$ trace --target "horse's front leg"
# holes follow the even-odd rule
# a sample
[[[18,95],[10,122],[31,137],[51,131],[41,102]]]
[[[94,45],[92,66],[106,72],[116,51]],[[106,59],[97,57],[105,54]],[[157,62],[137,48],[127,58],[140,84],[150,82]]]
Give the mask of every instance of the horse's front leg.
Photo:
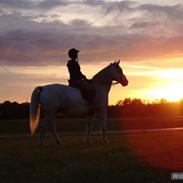
[[[93,117],[89,116],[87,121],[86,130],[86,143],[88,143],[88,145],[91,141],[90,134],[91,136],[92,122],[92,118]]]
[[[102,143],[107,143],[106,131],[106,127],[107,113],[106,108],[103,108],[99,110],[98,116],[100,124],[100,128],[102,135]]]

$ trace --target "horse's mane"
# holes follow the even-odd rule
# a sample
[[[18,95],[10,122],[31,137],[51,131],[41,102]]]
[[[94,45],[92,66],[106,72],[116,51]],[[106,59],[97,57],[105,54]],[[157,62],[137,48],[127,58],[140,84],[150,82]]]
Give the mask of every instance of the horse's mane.
[[[108,75],[109,77],[109,72],[110,74],[109,69],[111,69],[111,65],[113,64],[111,64],[107,66],[101,70],[96,74],[93,76],[92,80],[95,80],[100,81],[107,77]]]

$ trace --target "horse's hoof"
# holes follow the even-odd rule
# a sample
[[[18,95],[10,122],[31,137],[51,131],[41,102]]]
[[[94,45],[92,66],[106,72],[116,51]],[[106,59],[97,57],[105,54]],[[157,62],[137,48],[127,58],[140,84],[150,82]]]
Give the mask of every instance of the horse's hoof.
[[[87,144],[91,144],[91,140],[88,139],[84,142]]]
[[[39,147],[43,147],[44,145],[44,143],[39,143],[38,145]]]
[[[64,145],[62,141],[57,141],[57,145],[62,146]]]
[[[105,139],[103,141],[102,139],[102,144],[108,144],[109,142],[109,140]]]
[[[65,144],[58,142],[57,141],[57,145],[62,146]]]

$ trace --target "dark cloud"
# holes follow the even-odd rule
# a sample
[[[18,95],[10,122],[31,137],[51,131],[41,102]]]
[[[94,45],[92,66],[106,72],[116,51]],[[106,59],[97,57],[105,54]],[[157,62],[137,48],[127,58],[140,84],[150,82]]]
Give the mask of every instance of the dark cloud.
[[[126,60],[136,60],[147,59],[155,57],[163,57],[168,54],[173,55],[178,52],[183,52],[182,19],[183,12],[182,10],[182,6],[164,6],[148,4],[140,5],[132,1],[109,2],[103,1],[91,1],[87,0],[82,3],[91,6],[102,6],[104,10],[103,19],[114,11],[118,11],[118,15],[122,20],[116,25],[110,25],[96,26],[83,18],[81,19],[74,19],[68,23],[54,20],[56,13],[51,15],[53,19],[52,21],[37,21],[38,18],[48,19],[48,15],[43,13],[23,15],[21,12],[13,12],[9,14],[4,13],[0,15],[0,23],[1,27],[0,34],[0,64],[9,65],[50,65],[65,64],[67,57],[67,50],[72,47],[75,47],[81,50],[80,57],[86,62],[94,63],[97,61],[101,61],[112,60],[120,57]],[[33,7],[33,1],[25,1],[21,0],[9,1],[0,1],[0,6],[10,6],[16,9],[22,1],[21,8],[29,8]],[[56,0],[52,1],[46,0],[34,5],[37,7],[47,9],[55,7],[53,6],[65,5],[78,2],[62,1]],[[120,17],[122,11],[127,13],[139,11],[138,17],[127,19],[128,25],[123,24],[123,17]],[[166,28],[174,31],[174,35],[166,35],[166,31],[162,33],[159,28],[164,24],[163,20],[166,20]],[[156,36],[152,35],[154,28],[156,31]]]
[[[37,5],[37,8],[44,9],[49,9],[60,6],[64,6],[69,4],[72,3],[66,0],[50,0],[52,1],[48,0],[46,0],[41,2]]]
[[[161,18],[164,15],[167,19],[168,20],[172,20],[170,21],[177,20],[175,21],[179,20],[182,20],[183,14],[183,5],[176,5],[172,6],[168,5],[165,6],[161,5],[162,6],[158,5],[148,4],[143,4],[145,5],[140,5],[139,8],[140,10],[144,10],[153,15],[154,15],[154,18],[159,18],[157,17]]]
[[[46,9],[50,9],[57,6],[66,5],[68,4],[68,1],[64,0],[51,0],[39,1],[35,2],[37,1],[27,0],[29,1],[25,0],[2,0],[0,1],[0,5],[1,7],[10,8],[27,9],[33,9],[37,8]]]
[[[145,35],[149,35],[150,37],[154,36],[154,39],[157,39],[157,37],[163,37],[166,39],[165,37],[173,38],[174,37],[180,37],[182,36],[183,22],[182,18],[183,16],[183,6],[176,6],[178,5],[172,6],[164,6],[148,4],[144,4],[146,5],[141,5],[137,8],[141,11],[142,15],[138,17],[131,19],[132,25],[131,23],[130,29],[137,32],[142,35],[145,34]],[[174,44],[176,45],[175,41]]]
[[[114,2],[110,2],[108,3],[106,2],[104,7],[106,10],[106,14],[111,13],[115,12],[113,11],[118,11],[119,13],[123,12],[127,12],[135,10],[134,9],[134,5],[138,4],[137,3],[133,1],[118,1]]]
[[[97,7],[99,6],[104,8],[105,10],[106,8],[106,13],[115,10],[124,11],[133,9],[132,8],[132,6],[138,4],[134,1],[114,1],[96,0],[92,0],[75,1],[59,0],[55,0],[49,1],[51,0],[47,0],[40,2],[37,7],[45,9],[48,9],[60,6],[66,6],[71,4],[80,5],[85,5],[90,6]]]
[[[16,8],[27,9],[34,8],[36,4],[34,1],[20,0],[1,0],[0,3],[0,7],[11,8]]]
[[[135,29],[142,29],[150,27],[157,25],[157,23],[156,22],[152,22],[147,20],[148,21],[140,20],[136,22],[131,25],[130,28]]]
[[[104,5],[107,3],[103,0],[91,0],[93,1],[89,0],[84,0],[83,3],[89,5],[94,6],[98,6],[101,5],[99,6]]]
[[[183,52],[183,40],[182,36],[178,37],[170,38],[160,38],[156,40],[153,38],[137,35],[124,35],[112,36],[108,38],[97,35],[96,36],[90,35],[70,35],[65,33],[62,35],[61,33],[56,35],[50,32],[44,33],[26,32],[22,32],[19,31],[15,32],[11,32],[0,38],[1,44],[0,48],[1,52],[0,57],[0,64],[13,65],[61,65],[66,63],[67,57],[67,50],[72,47],[80,48],[81,52],[81,57],[84,62],[94,63],[97,61],[101,61],[112,60],[120,57],[126,60],[142,60],[155,58],[162,57],[166,57],[167,55],[176,54],[176,52]]]
[[[58,0],[50,0],[36,1],[28,0],[30,1],[24,0],[1,0],[0,3],[0,7],[10,8],[25,9],[41,9],[48,10],[56,7],[63,6],[72,5],[70,4],[80,5],[82,4],[90,6],[101,6],[104,8],[106,8],[107,12],[113,11],[113,10],[117,9],[121,11],[124,10],[130,10],[132,5],[137,4],[133,1],[113,1],[111,2],[103,0],[90,0],[76,1]]]
[[[101,0],[91,0],[93,1],[88,0],[81,2],[82,1],[77,1],[59,0],[45,0],[41,1],[23,0],[1,0],[0,3],[0,7],[10,8],[25,9],[42,9],[46,10],[54,8],[60,6],[64,6],[72,4],[84,4],[93,6],[102,5],[106,4],[105,1]]]

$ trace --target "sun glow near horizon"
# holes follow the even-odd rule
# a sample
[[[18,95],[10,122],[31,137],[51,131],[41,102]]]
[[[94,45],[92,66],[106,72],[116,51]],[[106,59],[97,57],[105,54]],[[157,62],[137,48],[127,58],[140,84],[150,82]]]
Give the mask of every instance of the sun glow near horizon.
[[[164,99],[170,102],[176,102],[180,101],[183,97],[183,69],[175,67],[173,68],[169,68],[153,67],[149,66],[132,64],[126,67],[127,77],[129,80],[129,87],[128,85],[126,89],[120,87],[112,90],[110,102],[112,104],[117,103],[117,99],[118,99],[120,95],[119,95],[121,92],[121,99],[128,98],[139,98],[146,101],[150,101],[159,100],[163,98]]]
[[[149,94],[155,98],[163,98],[169,101],[178,101],[182,99],[183,97],[183,69],[177,68],[174,68],[170,69],[162,69],[161,72],[158,72],[157,75],[159,78],[161,82],[161,80],[164,81],[164,80],[167,82],[162,82],[162,86],[156,89],[152,89]]]
[[[177,0],[162,1],[144,0],[125,1],[119,0],[88,1],[80,0],[57,1],[45,0],[30,0],[23,3],[11,1],[0,1],[0,6],[3,11],[0,15],[1,30],[0,33],[1,46],[0,65],[0,102],[7,100],[20,102],[29,101],[33,89],[37,86],[42,86],[53,83],[62,83],[67,85],[69,76],[66,65],[68,58],[67,52],[70,48],[74,47],[80,50],[79,59],[82,72],[90,79],[92,76],[112,62],[118,59],[122,59],[120,64],[130,84],[124,88],[119,85],[112,87],[109,97],[109,104],[115,104],[120,100],[127,98],[137,98],[150,101],[162,98],[171,101],[176,101],[183,98],[183,68],[183,36],[182,29],[183,21],[182,17],[183,7],[183,0]]]
[[[183,69],[176,67],[179,65],[176,64],[172,67],[163,68],[162,66],[155,66],[145,62],[135,62],[121,61],[121,67],[124,73],[129,81],[129,85],[127,87],[123,87],[119,84],[112,87],[109,96],[109,104],[114,105],[120,100],[127,98],[138,98],[147,101],[151,101],[158,100],[163,98],[169,101],[180,101],[183,97]],[[30,101],[30,96],[32,91],[36,86],[40,85],[44,85],[52,83],[63,83],[67,85],[67,80],[69,76],[66,66],[53,66],[31,67],[12,67],[7,67],[8,73],[6,73],[4,69],[1,73],[4,73],[4,77],[11,75],[14,80],[14,84],[10,85],[5,82],[1,83],[4,89],[5,90],[1,90],[1,102],[8,100],[21,102]],[[100,70],[104,68],[109,62],[101,64],[84,64],[82,62],[80,63],[82,72],[89,78],[90,78]]]

